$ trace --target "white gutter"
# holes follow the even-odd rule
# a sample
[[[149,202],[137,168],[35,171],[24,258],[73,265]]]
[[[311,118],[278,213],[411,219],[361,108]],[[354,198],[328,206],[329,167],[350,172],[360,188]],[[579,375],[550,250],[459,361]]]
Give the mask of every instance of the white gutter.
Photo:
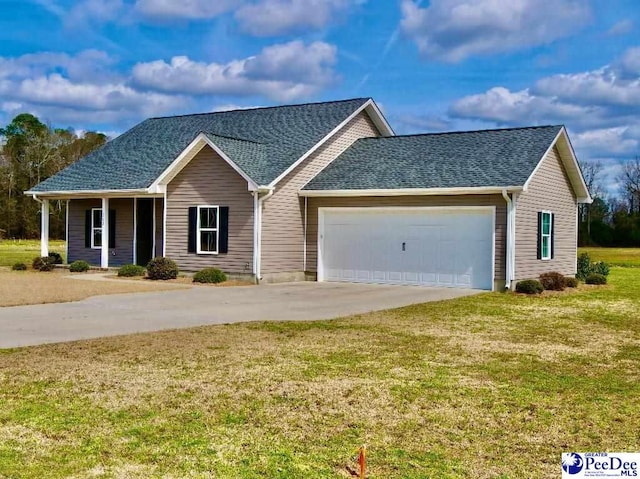
[[[254,241],[253,272],[258,283],[260,282],[261,276],[261,251],[262,229],[262,217],[263,203],[273,195],[275,191],[275,188],[266,186],[260,186],[257,190],[253,192],[254,200]],[[267,193],[262,196],[260,196],[260,193]]]
[[[512,281],[515,279],[515,230],[516,202],[517,198],[516,193],[513,194],[513,198],[509,196],[509,194],[505,188],[501,193],[507,204],[507,230],[506,253],[506,288],[510,290]]]
[[[376,189],[330,190],[303,190],[299,191],[299,195],[305,197],[355,197],[378,196],[410,196],[417,195],[421,196],[430,195],[462,195],[485,194],[500,194],[505,190],[513,192],[518,191],[522,191],[522,186],[513,186],[501,187],[494,186],[490,187],[476,187],[454,188],[422,188]]]

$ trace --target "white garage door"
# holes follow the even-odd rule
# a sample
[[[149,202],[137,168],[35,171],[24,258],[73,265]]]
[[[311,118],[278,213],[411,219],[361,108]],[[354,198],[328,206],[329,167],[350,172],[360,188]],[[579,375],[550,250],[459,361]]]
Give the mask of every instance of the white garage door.
[[[319,232],[318,281],[329,281],[429,285],[433,286],[489,289],[493,288],[494,228],[495,209],[491,207],[445,208],[319,208]]]

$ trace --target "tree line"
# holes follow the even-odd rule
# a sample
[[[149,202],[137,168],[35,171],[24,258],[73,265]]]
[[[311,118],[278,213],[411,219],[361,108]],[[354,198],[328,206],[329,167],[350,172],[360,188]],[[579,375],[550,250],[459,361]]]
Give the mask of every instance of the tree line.
[[[640,247],[640,157],[636,157],[623,163],[621,172],[617,178],[620,190],[618,196],[608,196],[602,184],[603,178],[603,165],[599,162],[580,163],[585,181],[594,201],[589,205],[581,205],[579,212],[579,246],[599,246]]]
[[[23,113],[15,117],[10,123],[0,130],[0,237],[15,238],[37,238],[40,233],[40,206],[33,198],[25,196],[24,192],[106,143],[107,137],[104,133],[88,132],[78,136],[72,129],[51,128],[34,115]],[[66,201],[55,201],[51,203],[50,238],[65,238],[65,227]]]

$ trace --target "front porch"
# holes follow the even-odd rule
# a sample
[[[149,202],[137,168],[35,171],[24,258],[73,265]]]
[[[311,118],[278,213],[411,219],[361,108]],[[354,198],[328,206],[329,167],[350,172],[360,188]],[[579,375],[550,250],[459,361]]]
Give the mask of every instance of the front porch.
[[[66,235],[67,252],[66,250],[67,264],[77,260],[83,260],[94,266],[103,268],[116,267],[132,263],[144,266],[154,257],[164,255],[163,233],[164,215],[164,197],[146,196],[129,198],[87,198],[67,200]],[[46,257],[49,253],[49,200],[41,199],[41,255]]]

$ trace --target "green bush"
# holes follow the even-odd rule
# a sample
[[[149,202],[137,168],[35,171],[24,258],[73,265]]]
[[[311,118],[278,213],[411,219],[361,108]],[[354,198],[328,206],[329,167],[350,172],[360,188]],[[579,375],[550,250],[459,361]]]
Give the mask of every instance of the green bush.
[[[49,256],[44,256],[42,257],[37,257],[33,259],[32,266],[34,270],[36,270],[45,272],[54,270],[54,266],[53,259]]]
[[[565,276],[558,272],[548,272],[540,275],[539,279],[542,285],[545,290],[562,291],[565,289]]]
[[[596,262],[591,264],[590,274],[591,273],[595,273],[600,274],[604,276],[608,276],[610,272],[610,268],[608,264],[604,262]]]
[[[222,271],[216,268],[206,268],[196,273],[193,278],[193,282],[202,283],[219,283],[223,282],[227,280],[226,274]]]
[[[590,257],[588,253],[583,253],[578,256],[577,263],[577,269],[576,278],[582,281],[585,281],[587,276],[591,273],[591,262]]]
[[[27,265],[21,262],[18,262],[12,265],[12,270],[15,271],[23,271],[27,270]]]
[[[579,282],[577,278],[573,277],[566,277],[564,278],[565,284],[565,286],[569,288],[575,288],[578,286]]]
[[[586,278],[592,273],[600,274],[604,276],[608,276],[610,272],[610,268],[608,264],[604,262],[591,262],[588,253],[583,253],[578,256],[577,267],[577,272],[576,276],[578,279],[586,282]]]
[[[147,264],[147,275],[150,280],[168,280],[177,278],[179,270],[176,263],[171,259],[163,257],[156,257]]]
[[[63,260],[61,255],[59,253],[55,252],[50,252],[48,256],[51,258],[52,263],[55,264],[63,264]]]
[[[145,272],[144,267],[138,265],[132,264],[126,264],[119,268],[117,275],[120,277],[130,277],[143,276]]]
[[[607,278],[605,275],[598,273],[590,273],[585,280],[586,284],[597,285],[602,285],[607,284]]]
[[[541,282],[537,280],[525,280],[519,281],[516,285],[516,292],[527,294],[539,294],[543,292],[544,288]]]
[[[69,265],[69,269],[70,271],[76,273],[89,271],[90,267],[89,263],[83,260],[76,260]]]

